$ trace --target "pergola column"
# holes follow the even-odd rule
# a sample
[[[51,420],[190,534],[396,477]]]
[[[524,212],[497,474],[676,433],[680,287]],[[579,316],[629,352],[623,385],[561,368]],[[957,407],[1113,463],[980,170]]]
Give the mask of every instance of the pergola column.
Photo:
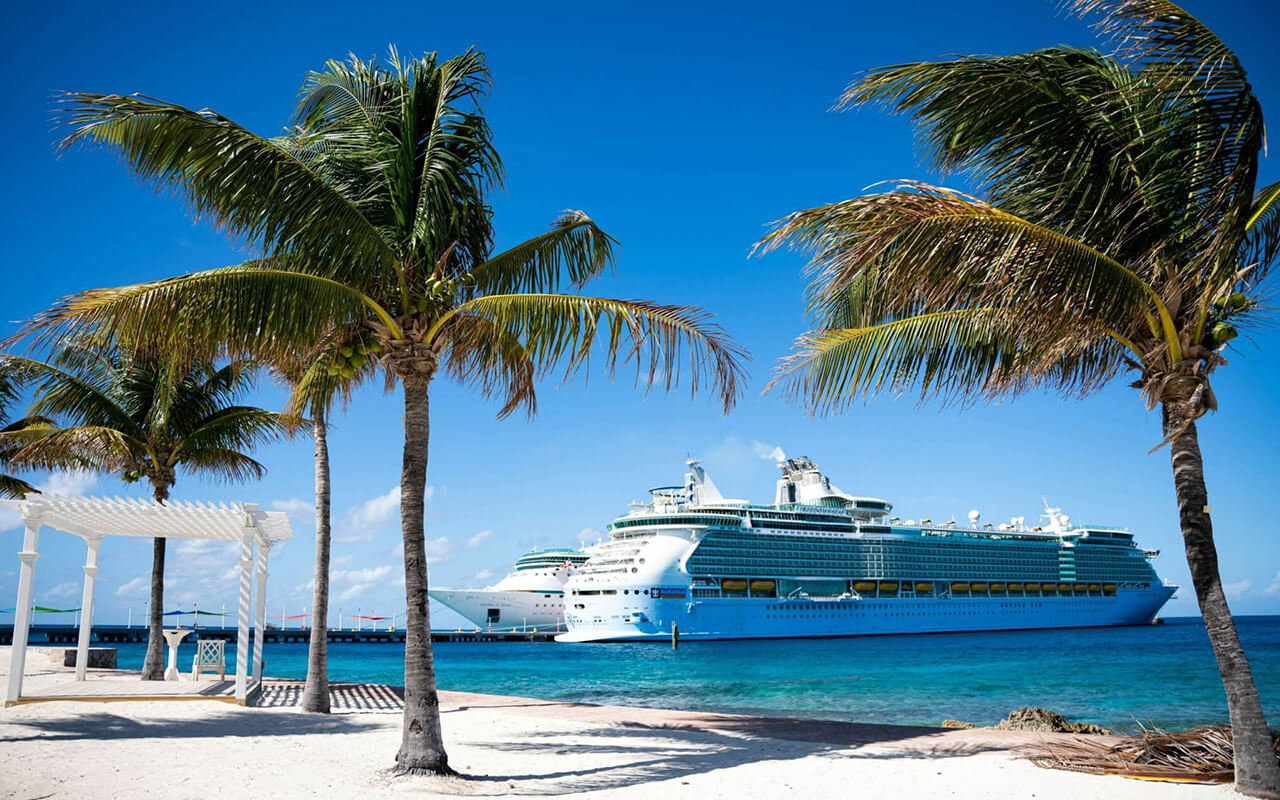
[[[271,546],[269,542],[264,541],[259,543],[258,556],[257,587],[255,623],[255,636],[253,648],[253,668],[252,673],[254,682],[260,682],[262,678],[263,664],[263,648],[265,636],[265,620],[266,584],[268,576],[268,558]]]
[[[241,539],[240,582],[239,605],[238,603],[235,693],[238,701],[243,704],[247,699],[248,665],[250,654],[249,642],[252,583],[252,570],[254,563],[254,543],[253,528],[246,527]]]
[[[25,656],[28,640],[32,606],[34,569],[39,556],[37,549],[40,525],[38,517],[23,515],[25,527],[23,549],[18,555],[21,561],[14,624],[11,659],[6,700],[8,704],[20,699],[25,665]]]
[[[101,537],[86,538],[87,550],[84,572],[84,583],[81,606],[80,628],[78,640],[75,679],[80,682],[86,680],[86,674],[92,623],[95,585],[98,568],[96,563]]]

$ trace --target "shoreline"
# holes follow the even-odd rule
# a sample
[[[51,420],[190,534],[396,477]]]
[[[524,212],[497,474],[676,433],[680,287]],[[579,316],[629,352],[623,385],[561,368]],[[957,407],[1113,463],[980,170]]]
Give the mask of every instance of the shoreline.
[[[1073,735],[824,721],[605,705],[441,690],[441,715],[447,750],[460,778],[398,777],[389,771],[400,740],[401,706],[394,688],[375,684],[334,683],[336,714],[318,715],[296,711],[302,681],[266,679],[262,706],[244,708],[216,702],[45,702],[0,711],[0,797],[131,797],[153,792],[165,797],[250,796],[264,800],[307,795],[374,797],[540,796],[737,798],[770,795],[857,795],[878,798],[1034,796],[1040,800],[1077,800],[1094,797],[1141,800],[1177,795],[1190,800],[1227,796],[1222,786],[1180,786],[1041,769],[1013,755],[1016,747]],[[69,670],[38,658],[29,660],[26,680],[31,687],[68,679]],[[90,681],[139,674],[134,670],[89,670]]]

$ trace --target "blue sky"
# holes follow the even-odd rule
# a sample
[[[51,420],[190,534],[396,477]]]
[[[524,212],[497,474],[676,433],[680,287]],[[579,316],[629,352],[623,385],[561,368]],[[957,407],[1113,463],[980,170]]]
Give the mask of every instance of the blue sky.
[[[591,540],[651,486],[680,481],[687,455],[700,456],[727,494],[765,501],[773,496],[772,448],[812,456],[845,490],[888,498],[905,517],[960,518],[972,507],[992,521],[1040,514],[1042,494],[1080,521],[1130,526],[1144,546],[1162,549],[1157,571],[1185,587],[1166,614],[1196,613],[1179,537],[1167,450],[1149,456],[1160,423],[1121,382],[1084,402],[1043,395],[959,411],[884,396],[839,418],[816,420],[762,392],[772,365],[804,326],[800,259],[787,254],[747,259],[766,222],[800,208],[851,197],[875,182],[898,177],[942,181],[920,162],[907,121],[875,111],[833,114],[827,108],[861,68],[956,53],[999,53],[1095,41],[1084,24],[1056,13],[1056,4],[1013,0],[955,3],[910,3],[670,4],[383,4],[364,14],[350,4],[22,4],[5,10],[0,59],[11,80],[3,112],[7,178],[0,186],[4,226],[0,334],[70,292],[167,276],[238,261],[233,242],[193,219],[180,202],[136,183],[110,153],[72,152],[57,158],[53,93],[63,89],[144,94],[218,111],[266,135],[284,127],[305,71],[348,53],[459,52],[474,43],[487,53],[495,80],[487,111],[508,171],[506,190],[493,196],[500,247],[541,232],[563,208],[584,209],[621,242],[619,271],[591,287],[591,293],[704,305],[753,354],[748,394],[727,418],[711,398],[636,392],[629,375],[544,385],[537,419],[495,421],[496,406],[440,380],[433,386],[428,537],[433,585],[487,585],[528,548]],[[1215,383],[1222,410],[1200,426],[1224,579],[1238,612],[1280,612],[1280,552],[1270,519],[1279,479],[1275,365],[1280,339],[1274,327],[1241,342]],[[335,523],[333,611],[402,607],[395,494],[400,464],[400,398],[364,391],[331,432]],[[309,440],[263,449],[270,474],[259,484],[228,487],[180,477],[175,498],[248,500],[294,512],[297,537],[273,558],[269,605],[296,613],[310,603],[312,470]],[[1280,10],[1243,0],[1189,4],[1242,56],[1266,109],[1280,109],[1280,62],[1273,43]],[[229,551],[174,543],[168,579],[170,604],[214,609],[234,602]],[[99,619],[123,619],[131,605],[140,614],[150,562],[146,542],[108,541],[101,554]],[[36,581],[39,603],[77,605],[83,547],[76,538],[46,530]],[[135,495],[139,488],[76,476],[39,477],[62,490]],[[0,608],[15,595],[17,558],[0,559]],[[0,516],[0,551],[18,550],[16,519]],[[254,399],[276,407],[283,394],[265,384]],[[1262,166],[1264,182],[1280,175],[1274,158]]]

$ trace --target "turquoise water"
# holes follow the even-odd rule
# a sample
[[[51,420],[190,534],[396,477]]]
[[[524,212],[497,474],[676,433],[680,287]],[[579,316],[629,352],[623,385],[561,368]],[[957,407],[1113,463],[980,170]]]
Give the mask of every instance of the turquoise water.
[[[1073,720],[1092,722],[1118,730],[1135,731],[1137,722],[1175,728],[1227,721],[1225,699],[1204,628],[1198,619],[1171,619],[1165,625],[1125,628],[736,642],[684,642],[676,653],[663,644],[436,643],[435,647],[439,684],[445,689],[603,703],[890,723],[937,724],[948,717],[990,725],[1018,706],[1047,706]],[[1270,721],[1280,726],[1280,617],[1241,617],[1237,622]],[[331,680],[402,684],[402,646],[334,644],[329,647]],[[265,649],[266,675],[305,678],[306,644],[268,644]],[[143,645],[121,645],[120,667],[139,668],[144,652]],[[183,645],[183,661],[189,664],[194,648]]]

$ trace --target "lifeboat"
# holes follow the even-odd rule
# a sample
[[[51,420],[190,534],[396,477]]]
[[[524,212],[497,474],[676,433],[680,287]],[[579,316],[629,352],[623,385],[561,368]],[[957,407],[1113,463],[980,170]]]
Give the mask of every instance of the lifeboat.
[[[774,580],[752,580],[750,583],[750,588],[752,592],[774,592],[776,588],[776,584]]]
[[[1006,584],[1002,583],[993,583],[989,586],[992,593],[1000,593],[1002,594],[1006,592]]]
[[[875,582],[871,581],[859,581],[854,583],[854,590],[860,593],[867,592],[873,592],[876,588]]]
[[[1072,589],[1072,585],[1068,583],[1059,583],[1057,586],[1058,591],[1061,593],[1070,593]]]
[[[879,590],[882,592],[896,593],[900,587],[897,581],[883,581],[879,583]]]
[[[1042,592],[1048,593],[1057,591],[1059,585],[1051,583],[1042,583],[1040,586]]]
[[[1024,585],[1021,583],[1010,583],[1007,588],[1009,592],[1015,592],[1019,593],[1024,591]]]
[[[1117,584],[1103,584],[1103,588],[1104,594],[1112,596],[1116,595],[1117,588]]]
[[[953,582],[951,585],[951,592],[960,592],[967,593],[970,587],[969,583],[965,582]]]
[[[1092,583],[1088,585],[1089,592],[1096,592],[1101,591],[1102,587],[1101,584],[1096,583]]]
[[[1073,588],[1075,594],[1087,594],[1088,590],[1087,584],[1075,584]]]
[[[721,587],[723,591],[739,592],[747,590],[747,581],[742,579],[727,579],[722,580]]]
[[[976,593],[984,593],[988,591],[988,583],[972,583],[971,586],[971,590]]]
[[[917,593],[931,593],[934,589],[934,584],[931,582],[916,582],[913,587]]]

